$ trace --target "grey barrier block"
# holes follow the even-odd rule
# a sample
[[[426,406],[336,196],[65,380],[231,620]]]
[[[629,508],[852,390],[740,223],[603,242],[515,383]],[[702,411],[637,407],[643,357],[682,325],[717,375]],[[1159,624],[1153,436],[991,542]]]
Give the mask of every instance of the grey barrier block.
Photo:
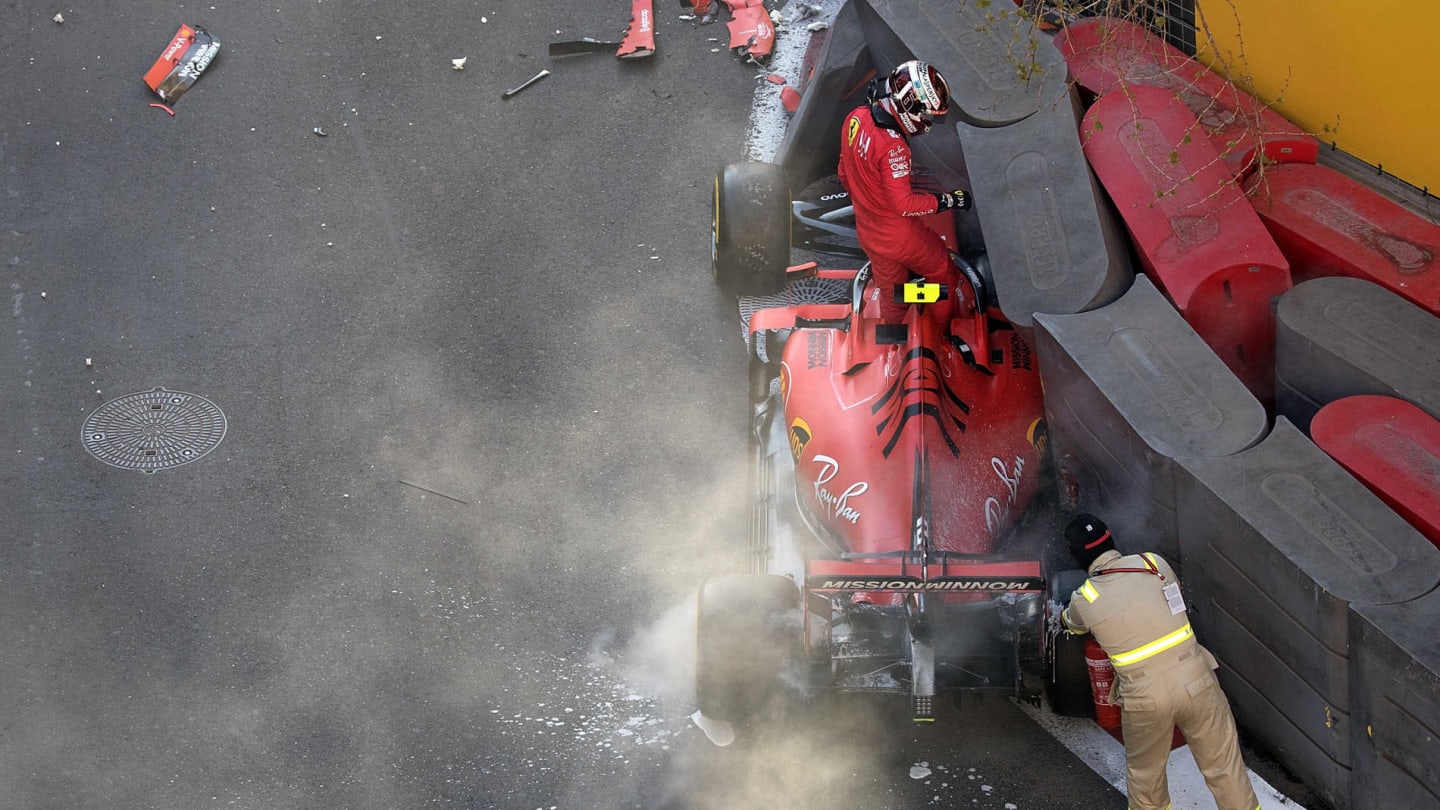
[[[817,59],[813,74],[805,85],[799,104],[776,151],[774,162],[785,167],[792,189],[798,191],[820,178],[836,173],[839,159],[840,134],[844,118],[851,110],[867,101],[867,80],[875,69],[867,49],[862,28],[853,4],[846,4],[836,15]]]
[[[1335,748],[1344,743],[1345,735],[1341,728],[1348,729],[1350,719],[1344,713],[1329,711],[1313,714],[1313,708],[1323,705],[1323,699],[1294,672],[1284,669],[1264,647],[1232,621],[1219,620],[1198,629],[1200,641],[1222,660],[1217,674],[1238,725],[1249,733],[1278,761],[1337,810],[1347,809],[1352,776],[1351,768],[1335,757],[1348,755],[1348,750],[1335,754]],[[1255,656],[1247,659],[1275,669],[1273,677],[1262,686],[1230,671],[1226,656]],[[1282,702],[1273,702],[1276,695]]]
[[[914,55],[895,60],[890,66],[909,58],[920,58],[935,65],[946,78],[952,94],[950,118],[979,126],[1004,126],[1025,118],[1050,101],[1063,95],[1068,81],[1068,67],[1062,54],[1054,47],[1050,36],[1038,30],[1032,20],[1023,18],[1013,6],[981,0],[852,0],[867,30],[867,41],[873,48],[886,49],[886,42],[869,31],[880,23],[894,33],[894,41]],[[887,54],[878,53],[875,61],[883,66],[891,61]]]
[[[1073,87],[1020,122],[999,128],[974,127],[963,123],[956,125],[967,156],[976,208],[984,232],[999,306],[1012,323],[1028,334],[1034,313],[1074,314],[1109,304],[1127,290],[1134,279],[1124,228],[1104,197],[1086,161],[1078,138],[1079,102]]]
[[[1399,605],[1355,605],[1351,612],[1353,720],[1350,735],[1353,761],[1352,807],[1440,808],[1440,702],[1440,606],[1440,591],[1432,593]]]
[[[1397,295],[1367,280],[1331,276],[1302,282],[1280,297],[1277,312],[1276,379],[1276,410],[1308,433],[1309,423],[1319,408],[1337,399],[1362,393],[1391,396],[1409,401],[1438,419],[1440,414],[1440,319]]]
[[[1124,551],[1155,550],[1180,565],[1184,562],[1176,537],[1174,462],[1176,458],[1226,456],[1248,448],[1264,437],[1268,427],[1266,411],[1143,274],[1119,300],[1098,310],[1073,315],[1035,314],[1036,350],[1045,391],[1046,417],[1063,487],[1083,483],[1083,488],[1066,499],[1074,506],[1101,516],[1114,529],[1117,543]]]
[[[1440,583],[1440,552],[1282,416],[1266,439],[1250,449],[1224,458],[1187,458],[1180,461],[1177,502],[1180,554],[1186,562],[1185,578],[1199,639],[1223,662],[1221,678],[1241,724],[1269,747],[1286,766],[1338,807],[1348,802],[1348,769],[1352,766],[1349,606],[1398,604],[1425,594]]]

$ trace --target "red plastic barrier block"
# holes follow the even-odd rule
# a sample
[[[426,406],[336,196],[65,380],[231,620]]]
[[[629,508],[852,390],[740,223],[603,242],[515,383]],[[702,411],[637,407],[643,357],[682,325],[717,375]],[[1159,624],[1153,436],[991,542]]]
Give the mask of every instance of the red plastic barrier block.
[[[1099,96],[1112,92],[1124,84],[1143,85],[1170,91],[1180,98],[1190,109],[1236,178],[1243,177],[1255,167],[1257,151],[1273,162],[1316,163],[1320,143],[1272,109],[1139,24],[1118,18],[1094,17],[1075,21],[1055,35],[1054,44],[1060,49],[1076,81]]]
[[[1310,425],[1312,440],[1403,518],[1440,548],[1440,422],[1415,405],[1397,398],[1373,395],[1358,395],[1335,400],[1319,410]]]
[[[1434,314],[1440,315],[1440,227],[1394,202],[1360,182],[1330,167],[1315,165],[1273,166],[1251,176],[1245,184],[1253,205],[1288,260],[1296,283],[1320,277],[1345,276],[1374,282]]]
[[[1085,155],[1124,219],[1145,270],[1170,299],[1190,325],[1263,402],[1269,403],[1273,393],[1274,335],[1273,300],[1291,287],[1287,261],[1208,140],[1192,136],[1198,126],[1189,108],[1167,91],[1145,86],[1124,86],[1098,99],[1083,118],[1081,133]]]

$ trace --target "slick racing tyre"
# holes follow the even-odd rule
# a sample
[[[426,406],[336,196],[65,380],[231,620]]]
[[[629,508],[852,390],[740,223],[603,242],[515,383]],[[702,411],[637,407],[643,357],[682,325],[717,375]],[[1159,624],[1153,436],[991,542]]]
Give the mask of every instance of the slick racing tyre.
[[[1089,672],[1084,653],[1084,636],[1061,631],[1051,637],[1047,654],[1048,662],[1044,696],[1055,714],[1070,717],[1094,717],[1094,702],[1090,687]],[[1065,601],[1085,580],[1086,572],[1080,568],[1055,572],[1050,579],[1050,600]]]
[[[790,261],[791,239],[791,203],[786,175],[782,167],[773,164],[754,162],[728,165],[715,177],[712,227],[712,277],[717,286],[728,295],[751,296],[775,294],[783,290],[786,282],[785,271]]]
[[[1060,716],[1094,718],[1095,714],[1093,696],[1090,688],[1088,669],[1085,657],[1085,636],[1061,632],[1055,637],[1051,653],[1050,674],[1046,682],[1046,700],[1055,714]]]
[[[799,592],[794,582],[782,576],[759,574],[717,576],[704,581],[699,595],[697,621],[696,694],[699,710],[707,717],[734,723],[752,719],[776,702],[781,694],[785,672],[798,662],[802,638],[799,617]]]

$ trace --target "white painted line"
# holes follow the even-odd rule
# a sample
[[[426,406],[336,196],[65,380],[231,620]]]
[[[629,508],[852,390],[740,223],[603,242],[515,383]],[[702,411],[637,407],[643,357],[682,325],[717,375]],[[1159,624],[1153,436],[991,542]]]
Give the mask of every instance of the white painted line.
[[[1089,719],[1059,717],[1046,710],[1022,704],[1022,708],[1037,723],[1111,785],[1123,793],[1125,789],[1125,755],[1123,745]],[[1213,810],[1215,802],[1187,745],[1172,751],[1167,764],[1168,780],[1173,810]],[[1262,810],[1306,810],[1303,806],[1287,798],[1262,778],[1251,771],[1250,777]]]

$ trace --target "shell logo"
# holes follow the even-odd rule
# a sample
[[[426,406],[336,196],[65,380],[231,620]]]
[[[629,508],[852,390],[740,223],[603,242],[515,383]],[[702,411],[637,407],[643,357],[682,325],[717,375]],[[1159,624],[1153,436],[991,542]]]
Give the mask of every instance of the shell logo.
[[[791,422],[788,433],[788,437],[793,456],[797,462],[801,459],[804,450],[814,436],[809,425],[801,418],[797,417]]]

